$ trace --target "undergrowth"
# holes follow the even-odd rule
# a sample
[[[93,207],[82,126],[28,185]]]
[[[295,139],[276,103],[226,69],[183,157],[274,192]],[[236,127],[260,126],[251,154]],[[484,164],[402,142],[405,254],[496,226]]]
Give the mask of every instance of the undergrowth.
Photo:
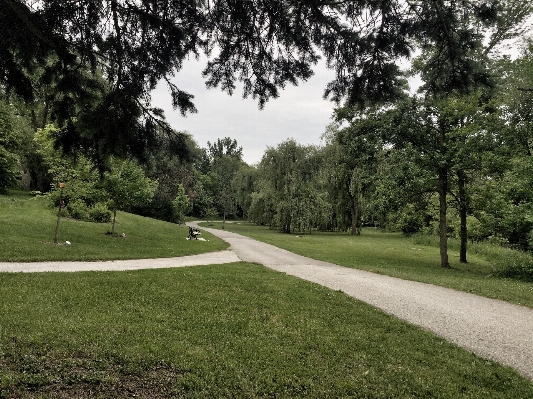
[[[468,242],[468,253],[478,255],[489,261],[494,270],[493,275],[498,277],[509,278],[525,281],[533,282],[533,255],[529,253],[486,242],[476,243]],[[410,237],[415,244],[438,247],[439,245],[439,238],[433,235],[415,234]],[[460,244],[458,240],[454,239],[448,239],[448,249],[459,250]]]

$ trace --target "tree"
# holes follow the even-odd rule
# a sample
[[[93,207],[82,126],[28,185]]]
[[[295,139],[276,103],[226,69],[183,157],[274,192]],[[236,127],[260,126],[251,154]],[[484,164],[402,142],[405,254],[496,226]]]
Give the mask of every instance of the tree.
[[[228,155],[223,155],[220,157],[214,158],[211,167],[211,176],[215,186],[214,191],[214,202],[223,218],[222,228],[224,228],[225,222],[227,215],[234,214],[236,211],[236,198],[235,193],[231,184],[235,174],[242,163],[240,159],[232,157]]]
[[[490,137],[494,144],[491,152],[484,152],[482,176],[476,183],[476,191],[472,197],[475,221],[478,227],[477,239],[490,239],[517,249],[530,250],[532,246],[533,228],[531,210],[533,196],[531,192],[531,158],[533,139],[532,131],[533,121],[530,104],[533,84],[532,76],[533,68],[531,43],[526,41],[522,55],[515,60],[503,59],[496,64],[497,70],[501,78],[494,106],[499,119],[492,129]]]
[[[192,214],[201,218],[210,218],[217,215],[213,206],[214,200],[211,194],[212,190],[208,189],[211,184],[211,178],[207,175],[202,175],[197,173],[195,180],[195,184],[193,190],[193,195],[191,199]]]
[[[192,202],[195,197],[196,171],[197,165],[201,157],[201,150],[190,134],[186,132],[174,132],[171,138],[163,136],[160,144],[151,154],[145,167],[146,171],[146,176],[153,180],[158,180],[158,186],[153,198],[150,202],[134,208],[133,212],[141,215],[171,222],[175,222],[175,211],[172,203],[178,194],[180,184],[184,189],[186,194]],[[174,145],[177,140],[184,141],[178,147]]]
[[[115,234],[115,226],[117,210],[129,211],[133,206],[150,201],[154,194],[157,187],[157,182],[146,177],[141,167],[135,162],[131,160],[113,160],[110,171],[105,173],[103,185],[110,199],[110,207],[113,212],[113,217],[111,234]]]
[[[378,111],[357,112],[352,115],[345,110],[337,109],[337,122],[349,121],[350,125],[338,131],[335,138],[341,149],[341,154],[338,161],[338,177],[337,182],[341,184],[340,191],[347,200],[346,204],[351,212],[351,235],[360,235],[362,223],[361,216],[363,197],[368,198],[373,190],[374,180],[377,175],[378,155],[382,150],[383,146],[380,135],[381,123],[380,118],[382,114]]]
[[[74,152],[82,148],[98,161],[110,155],[134,154],[142,159],[144,151],[157,139],[157,126],[167,127],[160,110],[150,107],[150,93],[159,81],[166,81],[171,92],[173,105],[183,114],[195,111],[191,95],[175,86],[169,79],[179,71],[185,58],[204,52],[209,60],[203,72],[208,87],[218,87],[231,94],[239,80],[243,83],[244,95],[256,98],[261,108],[287,85],[307,80],[312,74],[312,68],[323,54],[328,66],[336,71],[336,78],[326,86],[325,95],[335,101],[347,100],[362,107],[401,96],[402,71],[399,65],[419,43],[427,48],[436,43],[448,46],[434,54],[432,65],[442,78],[450,77],[447,88],[465,86],[471,79],[485,78],[485,74],[468,55],[478,38],[474,33],[478,23],[495,22],[496,3],[392,0],[337,1],[323,0],[235,1],[231,0],[201,1],[148,0],[140,2],[109,0],[66,2],[52,0],[34,1],[4,0],[0,6],[0,84],[7,92],[14,93],[31,102],[35,99],[37,88],[53,83],[56,90],[50,105],[50,114],[63,132],[57,139],[65,150]],[[461,12],[472,17],[472,25],[457,27],[456,18]],[[452,69],[443,69],[437,54],[446,55]]]
[[[213,205],[217,208],[218,212],[223,218],[223,222],[222,227],[224,228],[225,221],[227,216],[236,212],[236,194],[232,186],[232,182],[235,174],[244,163],[242,160],[242,147],[239,147],[236,140],[227,137],[223,139],[217,139],[215,143],[208,142],[208,148],[204,151],[203,158],[201,162],[201,169],[209,178],[209,187],[204,183],[203,188],[211,191],[211,197],[213,201]]]
[[[12,115],[12,109],[6,104],[0,101],[0,194],[7,194],[7,187],[12,187],[20,177],[20,171],[18,151],[21,144],[20,138],[16,131],[15,124]]]
[[[36,149],[36,154],[40,156],[47,175],[51,182],[51,189],[50,197],[56,207],[62,199],[70,217],[77,219],[91,221],[104,221],[100,210],[105,210],[106,194],[98,185],[100,177],[94,165],[88,159],[81,155],[76,158],[66,157],[58,150],[54,148],[54,135],[58,133],[59,129],[53,125],[48,125],[43,129],[39,129],[34,136],[34,141]],[[60,190],[61,183],[65,184],[66,188]],[[92,218],[91,214],[97,216]]]
[[[483,169],[483,163],[490,153],[494,153],[498,144],[494,139],[494,133],[504,128],[493,90],[481,89],[468,95],[458,96],[450,96],[441,102],[440,112],[449,125],[446,141],[451,160],[449,193],[453,198],[459,213],[460,263],[467,263],[468,217],[474,211],[474,205],[471,199],[473,188]]]
[[[524,43],[525,47],[522,54],[516,60],[504,59],[499,61],[496,65],[498,71],[501,76],[501,89],[499,92],[503,117],[508,127],[505,131],[507,134],[506,141],[513,149],[516,154],[531,156],[533,153],[533,111],[531,104],[533,101],[533,41],[529,40]]]
[[[185,214],[189,206],[189,197],[185,194],[185,190],[182,184],[179,184],[178,189],[178,193],[176,197],[172,202],[174,212],[175,220],[178,224],[183,223]]]
[[[372,211],[381,227],[394,231],[401,231],[405,234],[413,234],[424,230],[431,231],[431,225],[436,217],[435,209],[439,210],[435,205],[435,179],[433,173],[420,162],[418,162],[418,152],[411,144],[403,147],[393,146],[388,141],[384,150],[377,154],[377,168],[373,183],[373,192],[370,198],[370,206]]]
[[[499,8],[495,25],[481,26],[483,32],[483,36],[488,39],[484,47],[483,53],[487,55],[491,54],[499,50],[499,48],[504,42],[518,38],[524,37],[530,28],[530,22],[528,22],[533,12],[533,4],[519,0],[504,0],[499,2]]]
[[[449,126],[443,116],[439,113],[438,102],[427,99],[428,100],[413,98],[387,113],[388,120],[384,120],[384,125],[389,127],[384,130],[387,141],[399,149],[412,149],[411,154],[415,156],[414,160],[420,167],[431,171],[435,183],[435,190],[438,194],[439,200],[439,230],[440,244],[441,266],[445,268],[449,267],[447,244],[447,200],[449,175],[452,164],[451,154],[448,150],[448,132]]]
[[[257,192],[252,194],[252,203],[249,211],[252,219],[256,222],[269,224],[271,228],[276,228],[285,233],[297,231],[308,233],[318,225],[326,225],[331,215],[331,209],[326,192],[317,177],[323,162],[322,154],[315,147],[298,145],[294,140],[289,140],[280,144],[275,148],[267,149],[258,167]]]
[[[252,199],[251,195],[254,191],[255,183],[257,179],[258,171],[256,167],[243,163],[235,173],[231,184],[234,194],[236,203],[238,216],[247,217],[249,209],[251,205]]]
[[[435,140],[425,140],[425,145],[431,145],[433,154],[427,158],[434,158],[438,184],[437,190],[439,197],[439,226],[441,267],[449,267],[447,248],[447,198],[454,158],[457,153],[457,142],[453,137],[453,131],[461,121],[452,116],[451,121],[446,117],[451,116],[444,111],[446,102],[451,98],[470,95],[481,89],[493,87],[494,80],[490,73],[489,64],[487,56],[501,39],[514,37],[520,33],[519,27],[531,12],[531,6],[522,6],[514,1],[505,2],[503,8],[498,9],[495,3],[459,2],[429,1],[431,2],[410,2],[421,16],[425,16],[420,26],[426,33],[421,43],[421,54],[413,63],[413,71],[419,73],[424,83],[419,90],[424,96],[424,114],[418,119],[426,132],[435,136]],[[462,241],[461,260],[466,262],[466,209],[464,185],[464,170],[458,170],[458,174],[462,220]],[[484,47],[483,40],[488,24],[478,32],[473,28],[482,21],[495,23],[488,45]],[[516,18],[513,25],[500,19],[502,9]],[[516,13],[513,7],[525,11]]]
[[[215,159],[222,158],[225,156],[238,160],[242,160],[242,147],[239,147],[236,140],[226,137],[222,139],[217,139],[217,141],[213,143],[208,141],[207,144],[208,145],[207,154],[212,164]]]

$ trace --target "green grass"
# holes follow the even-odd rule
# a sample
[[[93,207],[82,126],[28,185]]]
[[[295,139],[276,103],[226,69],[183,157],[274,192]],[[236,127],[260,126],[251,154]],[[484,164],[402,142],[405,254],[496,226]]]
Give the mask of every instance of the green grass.
[[[0,261],[26,261],[81,260],[85,261],[145,258],[171,257],[189,255],[225,249],[229,247],[227,243],[205,232],[202,235],[208,242],[187,240],[188,231],[187,227],[146,218],[118,211],[116,230],[119,234],[124,233],[126,237],[117,237],[106,234],[111,228],[110,224],[103,224],[84,222],[71,219],[61,219],[58,241],[64,244],[67,240],[71,242],[71,246],[52,244],[57,220],[57,209],[50,208],[47,198],[33,198],[24,193],[14,193],[10,195],[0,195]]]
[[[263,397],[296,398],[354,397],[359,398],[533,398],[533,383],[506,367],[479,358],[415,326],[410,325],[338,292],[251,264],[238,264],[121,272],[51,273],[0,273],[0,398],[162,398]],[[55,227],[55,210],[47,207],[45,200],[16,193],[0,197],[0,260],[36,261],[41,260],[79,260],[149,258],[184,255],[227,248],[227,244],[205,232],[203,236],[208,242],[186,241],[187,228],[119,212],[117,233],[126,233],[125,239],[106,235],[110,226],[62,219],[59,241],[70,240],[71,246],[45,244],[52,240]],[[227,224],[228,229],[238,229],[291,250],[319,254],[336,263],[352,262],[351,267],[362,261],[382,272],[387,269],[387,259],[405,257],[396,268],[400,274],[412,269],[427,268],[421,275],[439,275],[442,271],[429,253],[399,236],[365,235],[370,242],[348,236],[322,235],[299,237],[283,235],[249,226]],[[470,273],[488,281],[497,280],[485,277],[487,262],[472,263]]]
[[[399,233],[387,233],[371,228],[363,229],[362,236],[353,236],[341,233],[314,233],[310,235],[283,234],[263,226],[257,226],[247,223],[226,223],[226,230],[245,235],[311,258],[331,262],[343,266],[360,269],[409,280],[418,281],[438,285],[527,306],[533,308],[533,283],[494,277],[494,269],[489,260],[478,254],[468,254],[468,264],[459,263],[459,253],[453,249],[449,250],[451,269],[444,269],[439,266],[439,248],[435,246],[419,244]],[[214,223],[213,228],[220,228],[222,223]]]
[[[121,272],[0,274],[0,398],[63,398],[70,397],[119,398],[141,397],[150,398],[348,398],[533,398],[533,383],[506,367],[479,358],[417,327],[410,325],[338,292],[252,264],[238,263],[227,265]]]

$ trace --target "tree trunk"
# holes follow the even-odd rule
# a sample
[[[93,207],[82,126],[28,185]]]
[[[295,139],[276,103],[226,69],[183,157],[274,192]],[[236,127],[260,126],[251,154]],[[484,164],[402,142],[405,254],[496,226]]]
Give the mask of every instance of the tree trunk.
[[[114,209],[113,214],[112,230],[111,233],[113,236],[115,233],[115,227],[116,215],[116,211],[117,213],[116,209]]]
[[[54,238],[54,244],[58,244],[59,229],[61,216],[61,212],[63,203],[63,197],[61,194],[60,199],[59,208],[57,217],[57,221],[56,226]]]
[[[466,194],[466,177],[464,171],[457,171],[458,180],[459,202],[460,224],[460,263],[467,263],[467,223],[468,201]]]
[[[291,232],[291,218],[290,216],[286,218],[285,223],[283,227],[283,232],[287,234],[290,234]]]
[[[222,229],[225,229],[225,225],[226,215],[225,209],[223,212],[223,216]]]
[[[447,170],[444,168],[440,168],[439,171],[438,183],[439,203],[439,229],[440,249],[441,267],[446,268],[450,268],[448,257],[447,248],[447,225],[446,221],[447,211],[447,204],[446,200],[447,194],[448,179]]]
[[[352,196],[352,200],[351,215],[352,219],[351,228],[351,235],[360,235],[361,233],[360,225],[359,220],[360,219],[359,206],[358,196],[357,194],[354,196]]]

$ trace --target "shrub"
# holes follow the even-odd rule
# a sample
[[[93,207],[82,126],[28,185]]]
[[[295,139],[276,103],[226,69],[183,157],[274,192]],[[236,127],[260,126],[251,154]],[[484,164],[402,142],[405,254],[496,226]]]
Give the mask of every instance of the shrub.
[[[494,271],[493,275],[498,277],[509,278],[526,281],[533,282],[533,254],[531,253],[509,248],[505,246],[505,239],[490,236],[488,240],[482,243],[473,243],[468,246],[468,252],[482,256],[490,262]],[[439,243],[439,239],[436,235],[416,234],[411,237],[415,244],[438,247]],[[459,250],[459,242],[451,238],[448,242],[449,249]]]
[[[533,282],[533,256],[529,253],[524,252],[517,250],[502,248],[501,255],[494,259],[493,263],[496,267],[497,270],[495,274],[500,277],[510,278],[532,282]]]
[[[469,252],[480,255],[489,261],[493,267],[495,276],[533,282],[533,255],[530,253],[510,248],[505,246],[505,242],[500,238],[494,237],[490,237],[493,242],[488,241],[481,243],[476,243],[469,246]]]
[[[101,223],[107,223],[111,221],[112,214],[111,212],[104,203],[96,203],[88,209],[90,221]]]
[[[408,205],[400,212],[396,216],[391,222],[391,227],[396,230],[398,230],[405,234],[412,234],[416,233],[420,231],[424,225],[424,215],[419,212],[412,206]]]
[[[67,218],[71,217],[71,216],[67,208],[62,208],[60,213],[62,218]]]
[[[84,201],[80,199],[76,199],[76,200],[70,202],[67,207],[71,217],[75,219],[81,220],[85,220],[85,221],[89,220],[89,211],[87,206]]]

